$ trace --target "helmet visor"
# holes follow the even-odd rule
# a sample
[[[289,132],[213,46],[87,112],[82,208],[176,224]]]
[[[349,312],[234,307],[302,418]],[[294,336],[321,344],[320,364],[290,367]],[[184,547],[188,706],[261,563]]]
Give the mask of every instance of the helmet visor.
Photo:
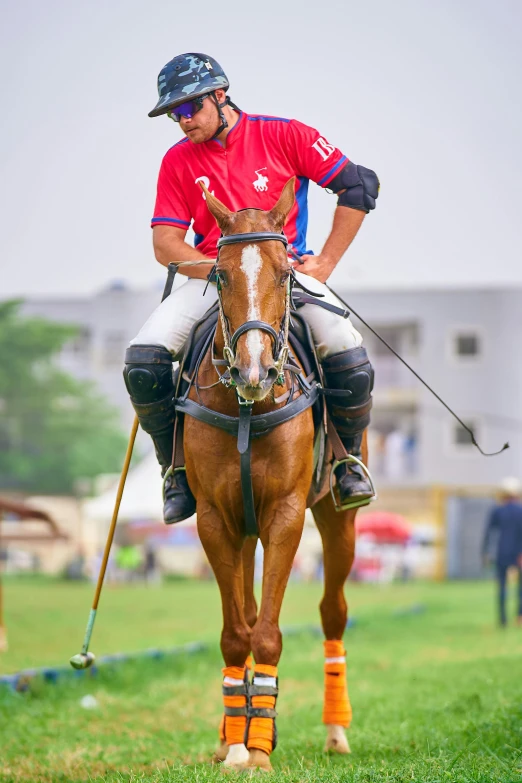
[[[178,123],[180,122],[181,118],[192,119],[193,116],[202,109],[204,99],[208,96],[204,95],[187,102],[181,104],[177,106],[171,111],[167,113],[168,117]]]

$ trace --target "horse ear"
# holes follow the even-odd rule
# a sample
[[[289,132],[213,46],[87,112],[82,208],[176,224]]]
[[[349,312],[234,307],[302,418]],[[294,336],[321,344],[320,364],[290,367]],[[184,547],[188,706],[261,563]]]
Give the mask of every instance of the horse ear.
[[[200,179],[199,184],[204,192],[207,206],[210,212],[215,218],[222,233],[225,233],[226,229],[230,227],[235,213],[231,212],[228,208],[213,195],[209,191],[205,184]]]
[[[284,226],[289,213],[293,206],[295,201],[295,177],[292,177],[285,185],[277,202],[269,213],[275,224],[276,230],[282,230]]]

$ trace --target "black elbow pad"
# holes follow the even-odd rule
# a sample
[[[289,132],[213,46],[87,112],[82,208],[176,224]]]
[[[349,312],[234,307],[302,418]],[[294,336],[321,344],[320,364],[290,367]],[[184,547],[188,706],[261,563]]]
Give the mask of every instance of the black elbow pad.
[[[338,199],[338,205],[352,208],[367,212],[375,208],[379,190],[380,184],[375,172],[365,167],[348,162],[326,187],[337,194],[342,190]]]

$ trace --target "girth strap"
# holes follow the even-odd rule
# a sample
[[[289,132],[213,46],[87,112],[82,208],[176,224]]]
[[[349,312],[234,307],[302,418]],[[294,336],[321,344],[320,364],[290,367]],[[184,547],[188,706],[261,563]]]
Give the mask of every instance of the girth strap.
[[[246,404],[240,403],[237,447],[240,454],[240,470],[245,526],[245,532],[247,536],[258,536],[259,533],[256,518],[251,469],[251,443],[250,430],[252,415],[252,404]]]

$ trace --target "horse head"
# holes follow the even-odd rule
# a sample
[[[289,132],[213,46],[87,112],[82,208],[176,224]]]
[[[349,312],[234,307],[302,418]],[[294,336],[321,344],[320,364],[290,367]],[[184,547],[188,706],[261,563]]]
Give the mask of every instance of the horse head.
[[[286,251],[286,240],[282,231],[295,199],[294,178],[287,182],[275,206],[269,212],[250,208],[233,213],[201,184],[209,211],[214,217],[224,237],[220,240],[216,271],[220,305],[224,355],[228,363],[230,375],[241,397],[250,401],[261,401],[268,395],[274,383],[282,374],[287,349],[289,306],[289,280],[291,268]]]

